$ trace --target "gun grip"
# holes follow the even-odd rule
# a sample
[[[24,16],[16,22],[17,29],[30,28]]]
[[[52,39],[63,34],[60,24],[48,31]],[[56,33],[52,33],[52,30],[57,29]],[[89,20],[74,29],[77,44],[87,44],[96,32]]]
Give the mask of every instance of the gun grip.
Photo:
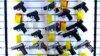
[[[39,34],[39,38],[42,39],[43,38],[42,34]]]
[[[41,46],[44,50],[45,48],[45,51],[47,51],[47,47],[44,43],[43,41],[41,44]]]
[[[71,49],[69,50],[72,55],[75,55],[76,53],[72,46],[71,45]]]
[[[37,23],[40,19],[38,15],[34,16],[34,17]]]
[[[56,46],[56,50],[60,53],[58,54],[63,54],[64,53],[62,49],[61,50],[60,46]]]
[[[84,7],[81,8],[86,12],[89,10],[85,5]]]
[[[74,35],[73,36],[77,39],[75,40],[80,41],[81,40],[81,36],[80,38],[79,34],[76,33],[78,32],[74,33]]]
[[[84,32],[87,31],[87,28],[83,25],[82,24],[77,26],[81,28],[80,29]]]
[[[22,50],[23,55],[24,55],[28,54],[26,50],[24,49],[26,48],[20,48],[21,52]]]
[[[23,5],[22,7],[22,11],[25,12],[26,12],[26,9]]]
[[[24,27],[20,29],[22,30],[24,34],[27,32],[26,28],[25,29]]]
[[[65,15],[67,16],[69,20],[72,20],[72,16],[71,16],[69,13]]]

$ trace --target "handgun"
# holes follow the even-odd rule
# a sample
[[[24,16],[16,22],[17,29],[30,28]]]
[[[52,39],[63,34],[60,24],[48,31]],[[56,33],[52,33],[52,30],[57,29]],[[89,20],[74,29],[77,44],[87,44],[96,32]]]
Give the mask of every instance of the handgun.
[[[80,44],[73,48],[77,50],[78,49],[84,46],[86,46],[92,53],[94,50],[95,49],[91,46],[89,41],[87,40],[84,41],[84,42]]]
[[[80,42],[81,38],[77,32],[77,29],[75,29],[70,31],[66,33],[63,33],[62,35],[63,37],[70,36],[70,35],[75,37],[78,42],[79,40]]]
[[[58,43],[60,42],[57,42],[52,45],[48,46],[48,48],[49,50],[53,48],[57,50],[59,54],[63,54],[64,52],[62,46]]]
[[[71,54],[73,55],[77,54],[76,53],[72,45],[71,44],[71,49],[67,50],[70,51]],[[63,45],[63,49],[66,49],[65,45],[64,47]]]
[[[16,10],[23,10],[21,11],[26,12],[26,8],[24,6],[24,2],[22,0],[21,2],[14,6],[13,9]]]
[[[73,28],[78,27],[84,32],[88,30],[87,29],[82,23],[84,22],[81,20],[72,25],[68,27],[65,28],[68,30],[69,30]]]
[[[33,18],[33,16],[36,21],[37,23],[40,19],[38,15],[38,11],[34,10],[36,11],[31,12],[27,14],[27,17]]]
[[[56,7],[55,6],[56,3],[53,1],[52,3],[48,4],[48,5],[43,7],[44,10],[51,10]]]
[[[56,45],[56,50],[60,53],[58,54],[62,54],[61,55],[65,52],[62,50],[66,49],[65,44],[64,46],[60,45]],[[70,47],[72,48],[67,51],[70,51],[71,54],[74,55],[76,54],[75,49],[74,51],[73,46]]]
[[[39,42],[35,44],[34,44],[31,46],[27,47],[27,49],[36,48],[41,49],[42,48],[46,51],[47,51],[47,47],[45,43],[43,42]]]
[[[59,32],[57,31],[60,31],[60,28],[59,23],[54,23],[56,24],[53,24],[49,26],[45,27],[45,30],[53,31],[52,30]]]
[[[69,20],[72,20],[72,17],[70,13],[70,10],[66,9],[65,9],[60,13],[58,13],[58,16],[61,17],[66,17],[64,16],[68,17]]]
[[[11,48],[12,50],[19,49],[21,52],[22,50],[23,55],[24,55],[28,54],[26,50],[25,51],[25,47],[23,43],[20,44],[12,47]]]
[[[79,4],[73,8],[75,10],[82,9],[86,12],[89,10],[88,7],[87,7],[85,2],[83,2]]]
[[[42,33],[41,35],[41,30],[38,30],[36,31],[32,33],[31,32],[31,36],[38,36],[41,40],[43,37]]]
[[[24,34],[27,32],[26,28],[24,27],[24,23],[22,23],[18,25],[13,28],[15,30],[19,30],[17,31],[22,30]]]

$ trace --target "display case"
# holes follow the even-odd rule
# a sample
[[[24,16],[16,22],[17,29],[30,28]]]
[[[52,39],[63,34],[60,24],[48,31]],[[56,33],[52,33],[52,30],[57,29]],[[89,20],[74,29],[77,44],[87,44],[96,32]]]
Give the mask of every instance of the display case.
[[[0,33],[2,33],[4,32],[4,35],[0,35],[6,38],[0,40],[4,47],[3,49],[5,49],[4,54],[0,53],[1,54],[5,56],[43,56],[95,56],[96,50],[99,46],[97,47],[96,48],[96,43],[99,43],[99,41],[96,41],[96,36],[99,36],[97,35],[96,34],[96,13],[95,11],[97,10],[95,6],[96,5],[96,1],[94,0],[5,0],[4,3],[4,8],[8,8],[4,10],[5,20],[0,20],[1,25],[3,25],[3,26],[0,26],[3,32]],[[3,2],[4,1],[0,1],[2,4]],[[98,51],[97,52],[97,54],[99,54]],[[4,31],[5,29],[7,31]],[[4,25],[5,27],[3,27]],[[8,7],[5,7],[6,6]],[[2,15],[1,16],[2,18]],[[97,29],[98,31],[98,28]],[[2,48],[1,49],[2,51]]]

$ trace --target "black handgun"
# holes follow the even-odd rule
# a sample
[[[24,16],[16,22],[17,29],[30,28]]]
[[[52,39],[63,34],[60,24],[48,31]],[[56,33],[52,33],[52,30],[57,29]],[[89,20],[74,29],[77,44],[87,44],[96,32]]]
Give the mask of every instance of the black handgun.
[[[34,32],[30,35],[33,36],[38,36],[41,40],[43,37],[42,33],[41,35],[41,30],[38,30]]]
[[[23,4],[25,3],[22,1],[21,2],[17,4],[17,5],[12,8],[15,10],[20,10],[20,9],[24,12],[26,12],[26,9]]]
[[[33,18],[33,16],[36,21],[37,23],[40,19],[38,15],[38,11],[34,11],[32,12],[27,14],[27,17]]]
[[[23,55],[26,55],[27,54],[27,50],[26,52],[25,47],[23,43],[20,44],[16,46],[10,48],[13,50],[18,49],[21,51],[22,51]]]
[[[64,10],[60,13],[57,15],[60,17],[64,17],[64,16],[68,17],[69,20],[72,20],[72,17],[70,13],[70,10],[64,9],[66,10]]]
[[[71,54],[73,55],[77,54],[76,53],[72,45],[71,44],[71,49],[67,50],[70,51]],[[66,49],[65,45],[64,47],[63,45],[63,49]]]
[[[87,31],[87,29],[82,23],[84,22],[81,20],[72,25],[66,28],[68,30],[73,29],[71,28],[79,27],[83,32]]]
[[[67,48],[65,46],[57,45],[56,48],[59,53],[59,54],[63,54],[65,52],[63,50]],[[76,54],[75,49],[74,51],[73,47],[72,45],[70,50],[67,51],[70,51],[71,54],[74,55]]]
[[[45,30],[53,31],[52,30],[59,32],[57,31],[60,31],[60,28],[59,23],[55,23],[55,24],[45,27]]]
[[[48,5],[43,7],[44,10],[53,10],[51,9],[55,8],[55,2],[52,2],[52,3]]]
[[[87,40],[84,41],[84,42],[80,44],[73,48],[77,49],[76,50],[84,46],[86,46],[92,53],[94,50],[95,49],[91,46],[89,41]]]
[[[64,53],[63,49],[61,45],[57,45],[56,48],[56,50],[60,53],[58,54],[63,54]]]
[[[75,37],[78,42],[79,40],[80,42],[81,38],[77,32],[77,29],[73,29],[75,30],[72,30],[66,33],[62,34],[63,37],[70,36],[71,35]]]
[[[89,10],[86,6],[86,4],[87,3],[83,2],[73,8],[76,10],[81,9],[82,9],[86,12]]]
[[[24,34],[27,32],[26,28],[24,27],[24,23],[22,23],[14,27],[14,30],[19,30],[17,31],[22,30]]]

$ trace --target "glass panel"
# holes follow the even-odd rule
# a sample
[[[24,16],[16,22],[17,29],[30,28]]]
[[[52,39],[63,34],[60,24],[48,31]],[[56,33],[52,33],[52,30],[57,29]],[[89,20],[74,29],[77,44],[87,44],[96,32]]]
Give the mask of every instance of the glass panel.
[[[4,25],[4,0],[0,0],[0,32],[1,30],[0,35],[0,52],[1,50],[0,55],[1,56],[5,56],[5,38]]]

